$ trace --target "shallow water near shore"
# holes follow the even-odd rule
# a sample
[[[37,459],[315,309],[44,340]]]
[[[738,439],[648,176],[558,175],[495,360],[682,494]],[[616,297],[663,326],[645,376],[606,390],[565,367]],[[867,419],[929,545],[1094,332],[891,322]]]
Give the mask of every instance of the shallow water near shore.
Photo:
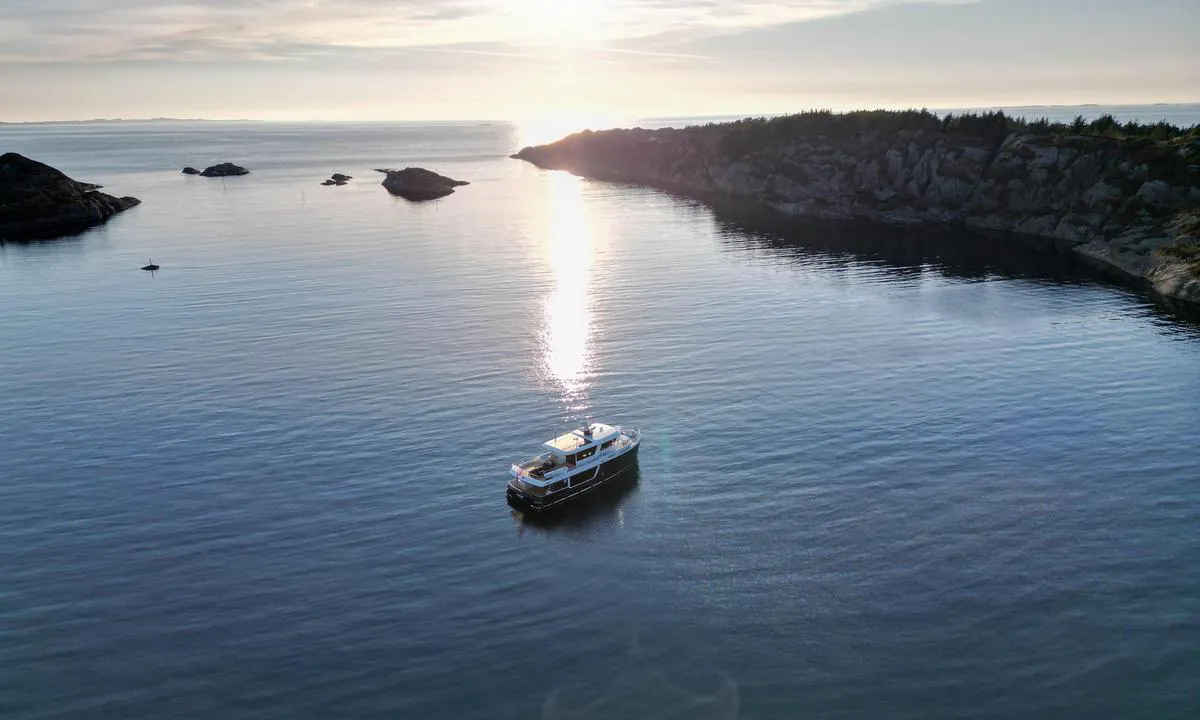
[[[144,202],[102,227],[63,241],[0,245],[0,716],[7,718],[256,717],[687,718],[1186,718],[1194,714],[1200,663],[1200,324],[1064,256],[957,233],[807,223],[539,170],[505,156],[530,140],[509,124],[136,124],[0,128],[0,145]],[[527,523],[504,505],[506,468],[585,416],[643,429],[639,479],[555,521]],[[437,203],[411,204],[387,195],[372,168],[418,165],[472,183]],[[180,167],[243,163],[253,174],[224,180],[179,175]],[[318,185],[334,171],[355,176],[345,188]]]

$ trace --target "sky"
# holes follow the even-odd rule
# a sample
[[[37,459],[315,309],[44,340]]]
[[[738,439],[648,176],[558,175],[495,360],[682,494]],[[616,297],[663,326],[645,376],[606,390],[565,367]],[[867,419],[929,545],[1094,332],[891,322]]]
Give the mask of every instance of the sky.
[[[916,107],[933,108],[1100,103],[1200,102],[1199,0],[484,0],[0,0],[0,121],[66,120],[105,117],[184,117],[292,120],[496,120],[547,117],[598,119],[764,114],[813,108]]]

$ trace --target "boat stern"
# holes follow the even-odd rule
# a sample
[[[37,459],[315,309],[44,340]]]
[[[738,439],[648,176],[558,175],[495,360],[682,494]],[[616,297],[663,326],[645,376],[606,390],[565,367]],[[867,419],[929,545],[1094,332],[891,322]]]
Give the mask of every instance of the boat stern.
[[[539,511],[543,509],[545,505],[545,499],[544,495],[538,495],[526,492],[520,485],[518,480],[509,480],[506,489],[506,498],[509,504],[517,509],[533,511]]]

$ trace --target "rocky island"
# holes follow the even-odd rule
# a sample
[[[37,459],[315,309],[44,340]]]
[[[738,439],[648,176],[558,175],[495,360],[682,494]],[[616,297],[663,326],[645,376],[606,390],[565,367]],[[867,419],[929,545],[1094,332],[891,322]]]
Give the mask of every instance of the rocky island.
[[[223,177],[247,175],[251,172],[245,168],[229,162],[226,162],[208,167],[203,171],[198,174],[205,177]],[[183,171],[187,172],[188,168]]]
[[[131,197],[119,198],[100,192],[101,186],[75,181],[56,169],[16,153],[0,154],[0,240],[18,240],[55,237],[73,233],[103,222],[113,215],[139,204],[139,199]]]
[[[437,199],[453,193],[456,187],[468,185],[467,181],[456,180],[423,168],[410,167],[400,170],[376,169],[386,175],[382,185],[392,194],[408,200],[417,202]]]
[[[1200,303],[1200,126],[1184,130],[1161,122],[1154,125],[1122,124],[1107,116],[1089,123],[1078,117],[1074,123],[1027,122],[998,113],[941,117],[926,111],[868,111],[840,114],[821,112],[682,128],[583,131],[548,145],[525,148],[511,157],[595,179],[633,183],[698,197],[734,196],[762,203],[788,215],[839,220],[864,220],[904,225],[951,224],[1040,238],[1053,247],[1074,252],[1104,266],[1145,280],[1161,295]]]

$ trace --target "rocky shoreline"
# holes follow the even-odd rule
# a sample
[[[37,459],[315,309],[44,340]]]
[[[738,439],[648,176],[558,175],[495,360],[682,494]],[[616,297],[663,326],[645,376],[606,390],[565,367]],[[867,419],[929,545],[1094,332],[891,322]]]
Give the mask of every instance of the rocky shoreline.
[[[0,240],[24,240],[56,237],[73,233],[104,222],[113,215],[137,205],[140,201],[133,197],[116,197],[98,191],[102,186],[75,181],[54,168],[16,153],[0,154]]]
[[[952,225],[1042,238],[1108,268],[1145,280],[1154,291],[1172,298],[1200,303],[1200,264],[1192,250],[1200,248],[1200,134],[1194,130],[1163,139],[1111,137],[1038,129],[1010,132],[999,118],[988,116],[972,127],[956,127],[927,113],[867,113],[837,116],[828,114],[684,128],[584,131],[547,145],[524,148],[513,156],[547,169],[564,170],[593,179],[634,183],[704,199],[714,195],[749,199],[791,216],[843,220],[862,220],[899,225]]]

